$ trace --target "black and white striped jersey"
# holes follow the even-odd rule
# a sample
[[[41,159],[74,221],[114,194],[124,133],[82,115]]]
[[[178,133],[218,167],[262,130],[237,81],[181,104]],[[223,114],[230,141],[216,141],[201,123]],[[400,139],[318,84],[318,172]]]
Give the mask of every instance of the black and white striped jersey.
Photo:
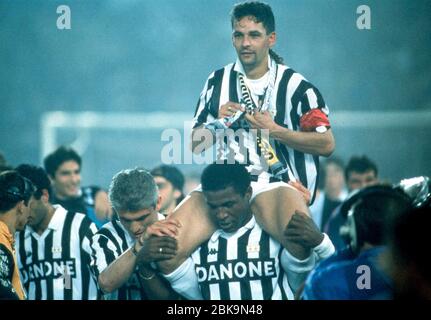
[[[318,108],[328,115],[329,111],[318,89],[309,82],[300,74],[287,66],[275,63],[275,74],[274,87],[270,96],[268,110],[274,117],[275,122],[279,125],[295,131],[299,131],[301,117],[311,109]],[[193,121],[193,129],[218,118],[218,109],[228,101],[240,103],[241,99],[241,92],[238,80],[238,73],[245,74],[238,58],[236,63],[228,65],[212,73],[208,78],[200,95],[196,108]],[[246,120],[239,118],[230,128],[235,132],[239,129],[243,128],[241,135],[226,138],[216,146],[217,159],[232,159],[248,165],[248,171],[255,175],[258,174],[258,181],[268,181],[272,174],[267,165],[262,163],[262,159],[256,149],[255,135],[251,134]],[[310,191],[314,197],[315,190],[317,186],[317,176],[319,169],[319,157],[297,151],[277,141],[272,142],[279,159],[290,171],[294,178],[300,180]],[[253,97],[261,93],[256,91],[253,81],[245,78]]]
[[[294,292],[314,266],[317,257],[313,254],[307,259],[301,261],[292,256],[275,240],[268,235],[256,222],[253,216],[250,221],[233,233],[229,234],[220,229],[215,232],[208,241],[201,245],[183,265],[166,277],[174,289],[189,299],[222,300],[289,300],[294,298]],[[198,284],[201,296],[195,294],[196,290],[194,283]]]
[[[104,270],[114,261],[134,244],[135,240],[130,235],[118,219],[115,219],[106,224],[93,236],[92,243],[92,270],[97,280],[100,273]],[[142,279],[138,276],[137,269],[135,271],[126,283],[116,291],[104,295],[105,299],[110,300],[142,300],[147,298],[143,286]],[[164,219],[163,215],[158,214],[158,219]]]
[[[90,270],[91,253],[90,242],[97,229],[94,223],[83,214],[66,211],[62,206],[55,205],[55,212],[46,230],[40,236],[28,225],[24,231],[17,233],[16,242],[16,248],[18,264],[23,285],[27,292],[28,299],[33,300],[78,300],[97,299],[97,286]]]

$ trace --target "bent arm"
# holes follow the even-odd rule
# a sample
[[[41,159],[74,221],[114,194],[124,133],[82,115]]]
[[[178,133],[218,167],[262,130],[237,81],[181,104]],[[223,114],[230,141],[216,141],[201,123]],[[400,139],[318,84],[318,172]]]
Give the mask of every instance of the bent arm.
[[[104,270],[99,274],[98,281],[100,288],[106,293],[110,293],[116,290],[126,283],[134,271],[136,267],[136,263],[137,259],[135,254],[133,253],[131,249],[129,249],[116,259]]]
[[[215,141],[214,137],[209,130],[204,128],[204,124],[192,130],[191,139],[191,151],[196,154],[200,154],[204,151],[211,147],[214,143]]]
[[[324,237],[321,243],[315,247],[313,249],[314,255],[315,253],[316,262],[320,262],[320,261],[328,258],[334,254],[335,252],[335,248],[331,240],[327,234],[323,233]]]
[[[176,300],[180,298],[180,297],[171,287],[168,281],[166,280],[159,274],[149,265],[140,264],[138,273],[143,283],[143,287],[147,295],[148,299],[153,300]]]
[[[291,130],[283,127],[274,123],[274,124],[270,130],[270,136],[288,146],[293,149],[306,153],[314,155],[323,156],[327,157],[331,155],[335,148],[335,140],[331,129],[328,129],[325,133],[311,132],[303,132]]]
[[[105,293],[111,293],[124,284],[128,280],[135,268],[137,259],[134,253],[130,249],[121,254],[121,248],[116,246],[109,237],[109,235],[98,233],[93,236],[91,243],[91,268],[94,275],[97,280],[99,288]]]

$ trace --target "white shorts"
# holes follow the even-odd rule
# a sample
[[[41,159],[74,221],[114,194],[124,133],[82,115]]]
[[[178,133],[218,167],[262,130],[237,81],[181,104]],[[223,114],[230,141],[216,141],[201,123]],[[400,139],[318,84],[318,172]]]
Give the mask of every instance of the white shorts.
[[[281,181],[268,183],[264,183],[255,181],[251,181],[251,185],[253,192],[252,191],[252,196],[250,200],[251,201],[258,195],[264,192],[280,187],[285,187],[290,188],[297,191],[295,188],[285,182]],[[199,186],[195,188],[192,192],[196,191],[198,192],[202,192],[202,187],[200,183]]]

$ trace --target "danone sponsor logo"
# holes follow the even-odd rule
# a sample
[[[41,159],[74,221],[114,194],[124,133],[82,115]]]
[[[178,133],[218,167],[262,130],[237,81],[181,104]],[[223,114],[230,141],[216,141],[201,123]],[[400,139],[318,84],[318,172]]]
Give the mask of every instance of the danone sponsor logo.
[[[76,263],[74,258],[65,260],[61,259],[54,259],[50,261],[37,261],[33,263],[28,265],[25,269],[20,269],[23,283],[37,279],[60,278],[64,278],[65,275],[72,278],[76,278]]]
[[[204,266],[200,265],[195,266],[199,282],[203,282],[216,283],[227,280],[230,281],[238,281],[242,279],[253,280],[258,280],[264,278],[268,278],[277,277],[277,274],[275,266],[275,259],[261,260],[253,259],[245,262],[234,260],[225,262],[221,264],[219,263],[209,264]]]

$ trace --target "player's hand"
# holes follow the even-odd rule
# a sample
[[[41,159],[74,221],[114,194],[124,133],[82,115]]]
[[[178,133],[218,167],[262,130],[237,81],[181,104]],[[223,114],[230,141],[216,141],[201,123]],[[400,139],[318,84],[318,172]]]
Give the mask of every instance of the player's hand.
[[[323,232],[322,234],[314,222],[311,217],[300,211],[296,210],[288,224],[284,232],[284,235],[287,241],[295,242],[301,245],[305,248],[311,249],[319,245],[323,241],[324,237]]]
[[[289,181],[288,184],[290,185],[300,192],[304,199],[308,207],[310,204],[311,198],[311,194],[309,190],[298,180],[299,181]]]
[[[108,196],[106,192],[102,190],[101,190],[96,193],[95,198],[95,211],[96,215],[99,219],[103,221],[106,220],[111,220],[112,218],[112,213],[113,215],[111,204],[110,204]]]
[[[246,113],[245,116],[246,119],[250,124],[253,129],[266,129],[271,130],[277,126],[273,119],[271,115],[268,111],[264,111],[262,112],[258,111],[253,114],[254,115]]]
[[[177,220],[172,218],[168,218],[170,219],[160,220],[155,222],[149,226],[147,228],[142,236],[141,235],[140,241],[141,243],[145,240],[152,236],[160,236],[158,237],[168,236],[174,238],[178,235],[178,230],[181,226],[180,222]]]
[[[177,240],[171,237],[163,236],[164,237],[152,236],[145,240],[144,240],[140,249],[137,256],[137,264],[140,265],[140,264],[147,265],[153,262],[172,259],[176,255],[177,249]]]
[[[238,111],[244,111],[244,109],[240,104],[232,102],[227,102],[227,103],[221,106],[218,112],[218,117],[219,119],[232,116]]]

